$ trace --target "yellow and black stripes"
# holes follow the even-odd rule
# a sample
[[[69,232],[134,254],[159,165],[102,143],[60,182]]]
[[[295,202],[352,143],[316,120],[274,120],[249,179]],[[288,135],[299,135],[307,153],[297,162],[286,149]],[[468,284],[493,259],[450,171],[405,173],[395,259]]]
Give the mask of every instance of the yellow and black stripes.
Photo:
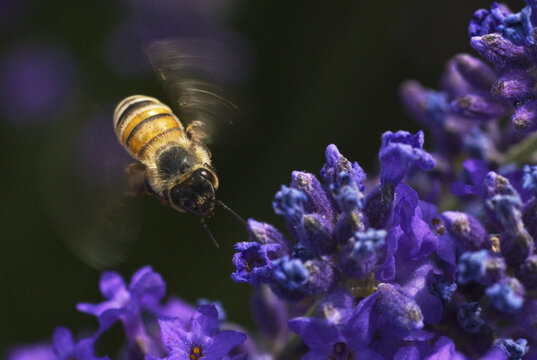
[[[121,144],[128,150],[131,155],[139,160],[143,160],[147,153],[147,148],[152,148],[159,147],[161,141],[167,142],[172,134],[177,139],[185,136],[184,128],[178,118],[174,116],[169,107],[163,104],[155,98],[139,95],[135,95],[127,98],[120,102],[116,108],[114,115],[114,125],[116,133]]]

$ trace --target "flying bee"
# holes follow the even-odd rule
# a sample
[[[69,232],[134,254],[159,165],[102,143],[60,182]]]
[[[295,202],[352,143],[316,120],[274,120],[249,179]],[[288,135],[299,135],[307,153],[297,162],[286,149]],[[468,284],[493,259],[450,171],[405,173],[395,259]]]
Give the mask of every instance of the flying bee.
[[[137,162],[129,167],[128,171],[135,185],[162,200],[180,212],[191,213],[200,217],[204,229],[216,246],[218,245],[205,223],[205,219],[212,215],[215,205],[220,205],[238,219],[245,224],[244,220],[214,196],[219,185],[219,181],[211,162],[211,154],[206,145],[219,122],[230,122],[229,112],[237,109],[235,105],[226,98],[224,89],[218,82],[226,72],[218,61],[222,59],[222,49],[208,42],[176,40],[156,42],[148,50],[149,56],[155,71],[165,89],[170,95],[180,117],[176,116],[170,107],[152,97],[141,95],[128,96],[118,104],[114,113],[114,128],[119,141]]]
[[[116,108],[114,115],[114,125],[117,136],[120,142],[139,163],[132,166],[132,171],[145,170],[144,181],[147,191],[163,200],[180,212],[188,212],[203,217],[207,217],[213,213],[215,202],[215,192],[218,188],[218,179],[211,164],[210,154],[205,145],[198,140],[195,123],[189,124],[186,130],[181,122],[172,112],[170,108],[154,98],[141,95],[133,95],[120,102]]]

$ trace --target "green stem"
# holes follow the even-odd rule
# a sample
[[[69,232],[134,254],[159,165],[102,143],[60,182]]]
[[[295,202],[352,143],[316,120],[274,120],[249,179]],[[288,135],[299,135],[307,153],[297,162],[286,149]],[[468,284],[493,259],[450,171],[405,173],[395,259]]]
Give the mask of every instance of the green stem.
[[[532,161],[531,160],[537,152],[537,132],[520,143],[512,147],[507,153],[503,159],[502,164],[512,163],[516,163],[518,165],[522,165]]]

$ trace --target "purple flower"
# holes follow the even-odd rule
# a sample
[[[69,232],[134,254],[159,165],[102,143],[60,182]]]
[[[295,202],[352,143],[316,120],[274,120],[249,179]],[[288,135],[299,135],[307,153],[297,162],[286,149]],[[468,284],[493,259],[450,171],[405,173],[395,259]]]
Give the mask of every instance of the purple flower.
[[[513,127],[517,130],[523,132],[532,132],[537,130],[537,100],[526,100],[519,103],[511,119]]]
[[[525,99],[529,97],[533,94],[533,88],[536,82],[534,77],[523,70],[514,70],[502,75],[494,84],[491,89],[491,94],[494,98],[504,100],[510,100]]]
[[[299,259],[291,259],[287,255],[273,261],[272,265],[273,269],[272,272],[273,280],[271,287],[276,294],[288,300],[294,301],[299,300],[306,296],[307,292],[305,287],[310,276],[310,273],[305,266],[304,262]]]
[[[442,215],[446,229],[454,238],[459,248],[465,250],[476,251],[482,249],[488,249],[491,247],[488,234],[481,224],[471,215],[462,212],[446,211]]]
[[[343,360],[360,356],[369,359],[384,359],[381,355],[368,348],[373,332],[369,324],[369,320],[376,298],[376,294],[362,300],[349,314],[345,315],[347,306],[344,298],[346,293],[340,293],[334,298],[331,306],[326,303],[323,312],[329,317],[319,318],[300,317],[289,320],[289,328],[300,336],[310,350],[303,359],[313,360],[320,359],[334,359]],[[342,315],[340,309],[344,311]]]
[[[442,302],[442,304],[448,304],[452,299],[452,294],[456,291],[457,287],[457,283],[449,283],[441,280],[430,284],[429,289],[431,293],[439,298]]]
[[[435,162],[432,156],[423,150],[424,136],[422,130],[413,135],[405,131],[399,131],[395,133],[388,131],[383,134],[381,148],[379,153],[379,157],[381,164],[381,171],[380,178],[381,184],[389,184],[396,186],[413,167],[416,166],[425,170],[431,170],[435,167]]]
[[[464,171],[464,176],[468,179],[471,184],[467,184],[461,181],[456,182],[451,185],[451,190],[454,195],[469,195],[471,194],[480,196],[484,190],[482,185],[486,176],[489,171],[488,164],[484,161],[476,159],[467,159],[462,164]]]
[[[288,241],[281,232],[280,232],[273,226],[269,224],[265,223],[259,222],[253,219],[248,219],[248,229],[250,237],[250,242],[257,242],[261,244],[277,244],[281,245],[282,251],[287,252],[290,246]]]
[[[161,330],[161,335],[163,344],[169,351],[168,355],[162,359],[171,360],[179,360],[188,359],[195,360],[199,359],[208,360],[217,360],[222,359],[235,347],[243,343],[247,338],[245,334],[236,331],[228,330],[219,331],[218,312],[214,305],[202,305],[196,311],[187,325],[175,318],[160,318],[159,323]],[[147,355],[146,360],[154,360],[159,358],[151,355]]]
[[[456,360],[465,360],[465,356],[455,350],[455,345],[452,339],[448,338],[449,337],[442,336],[435,343],[430,355],[429,355],[424,359],[429,360],[441,360],[445,359]]]
[[[164,296],[166,286],[160,275],[154,272],[150,266],[145,266],[137,271],[132,277],[128,289],[121,275],[115,272],[104,272],[101,277],[100,284],[101,293],[108,299],[99,304],[81,303],[77,305],[77,310],[97,316],[100,324],[100,331],[106,330],[119,319],[122,323],[131,347],[138,348],[144,353],[157,352],[157,347],[146,333],[142,319],[142,310],[156,310],[160,301]]]
[[[504,37],[516,45],[533,45],[535,42],[533,38],[533,27],[530,20],[530,17],[532,10],[530,6],[525,6],[519,13],[507,15],[503,20],[503,23],[499,25],[497,29],[501,32]]]
[[[486,64],[481,60],[468,54],[459,54],[454,56],[452,61],[457,71],[474,89],[488,91],[496,80],[497,77],[494,71]]]
[[[523,178],[523,188],[526,189],[530,190],[535,194],[537,194],[537,166],[535,166],[525,165],[523,169],[524,173]]]
[[[528,343],[526,339],[521,338],[516,341],[512,339],[499,339],[494,343],[498,347],[507,355],[510,360],[520,360],[528,352],[530,348],[527,344]]]
[[[505,18],[510,12],[506,6],[501,4],[493,3],[491,7],[490,11],[485,9],[481,9],[475,12],[470,23],[469,28],[469,33],[470,37],[483,35],[496,32],[498,31],[498,27],[503,23]]]
[[[510,314],[514,313],[520,310],[524,303],[524,296],[525,292],[523,287],[517,279],[506,277],[485,290],[492,303],[499,311]]]
[[[276,214],[284,216],[287,221],[289,226],[293,227],[300,223],[305,211],[305,206],[308,200],[307,195],[302,191],[282,185],[281,189],[275,196],[273,203],[273,207]]]
[[[38,344],[28,345],[23,345],[17,346],[10,350],[6,358],[8,360],[55,360],[56,358],[52,350],[50,345],[45,343]]]
[[[236,270],[231,276],[232,279],[237,282],[246,282],[256,286],[261,282],[265,282],[270,279],[272,266],[272,260],[275,259],[282,245],[273,243],[261,244],[254,242],[240,242],[235,245],[236,254],[234,255],[233,260]]]
[[[453,100],[450,105],[452,110],[455,114],[470,120],[481,121],[490,121],[501,117],[507,114],[507,107],[501,102],[497,101],[489,96],[488,94],[483,95],[475,93],[470,93]]]
[[[537,255],[530,255],[516,270],[516,276],[519,281],[523,284],[525,288],[529,290],[533,290],[537,288]]]
[[[462,303],[457,313],[457,319],[462,328],[467,331],[471,333],[476,333],[480,331],[485,322],[480,316],[482,309],[477,302],[470,303]]]
[[[388,322],[396,329],[403,332],[408,332],[421,329],[424,325],[422,312],[420,308],[413,299],[406,294],[397,286],[390,284],[380,284],[378,288],[378,294],[377,301],[375,305],[375,311],[384,316],[386,321]]]
[[[334,213],[331,203],[318,179],[312,174],[304,172],[294,171],[293,170],[292,175],[291,187],[304,192],[308,197],[309,201],[306,203],[305,210],[306,213],[316,213],[322,216],[329,221],[333,221]]]
[[[466,252],[461,255],[458,262],[457,269],[458,273],[457,278],[458,282],[462,284],[466,284],[472,281],[479,282],[483,284],[490,284],[503,276],[506,268],[503,258],[495,256],[485,249],[477,252]]]
[[[67,50],[55,44],[23,44],[7,50],[0,64],[0,89],[3,95],[1,101],[4,118],[11,123],[21,125],[28,125],[51,121],[58,117],[59,113],[68,105],[72,98],[75,73],[75,66],[72,57]]]
[[[499,72],[505,72],[511,69],[525,69],[530,66],[530,62],[522,46],[518,46],[506,39],[499,33],[492,33],[485,35],[472,37],[470,44],[481,56],[494,65]]]
[[[100,358],[94,356],[94,348],[95,338],[93,337],[83,339],[78,342],[75,342],[71,333],[69,330],[63,327],[57,327],[55,330],[53,335],[52,350],[57,360],[69,360],[73,359],[80,360],[106,360],[110,358],[106,357]]]
[[[325,152],[326,162],[320,172],[328,188],[332,184],[336,182],[338,174],[342,172],[346,172],[352,175],[354,181],[359,187],[360,191],[364,191],[364,186],[363,184],[366,178],[366,175],[360,166],[356,162],[352,163],[342,156],[335,145],[332,144],[327,147]]]
[[[358,279],[362,279],[370,274],[373,270],[377,262],[379,251],[384,248],[385,244],[386,231],[370,228],[365,232],[356,232],[343,247],[340,259],[339,266],[345,273],[354,278]]]
[[[333,198],[343,212],[348,214],[355,210],[359,210],[363,208],[363,199],[364,197],[358,186],[350,173],[342,171],[343,172],[338,173],[334,182],[330,184],[330,188]]]

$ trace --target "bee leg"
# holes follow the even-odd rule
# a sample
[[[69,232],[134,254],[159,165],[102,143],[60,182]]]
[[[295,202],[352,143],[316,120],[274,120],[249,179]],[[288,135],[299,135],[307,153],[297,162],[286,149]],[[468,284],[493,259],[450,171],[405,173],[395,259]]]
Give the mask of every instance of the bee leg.
[[[195,120],[188,125],[186,129],[187,136],[192,140],[196,142],[205,143],[209,140],[210,136],[210,132],[208,127],[206,123],[202,121]]]
[[[126,191],[126,195],[133,197],[148,193],[153,193],[153,192],[147,180],[146,171],[146,167],[142,164],[138,162],[129,165],[124,169],[128,177],[128,187]]]

